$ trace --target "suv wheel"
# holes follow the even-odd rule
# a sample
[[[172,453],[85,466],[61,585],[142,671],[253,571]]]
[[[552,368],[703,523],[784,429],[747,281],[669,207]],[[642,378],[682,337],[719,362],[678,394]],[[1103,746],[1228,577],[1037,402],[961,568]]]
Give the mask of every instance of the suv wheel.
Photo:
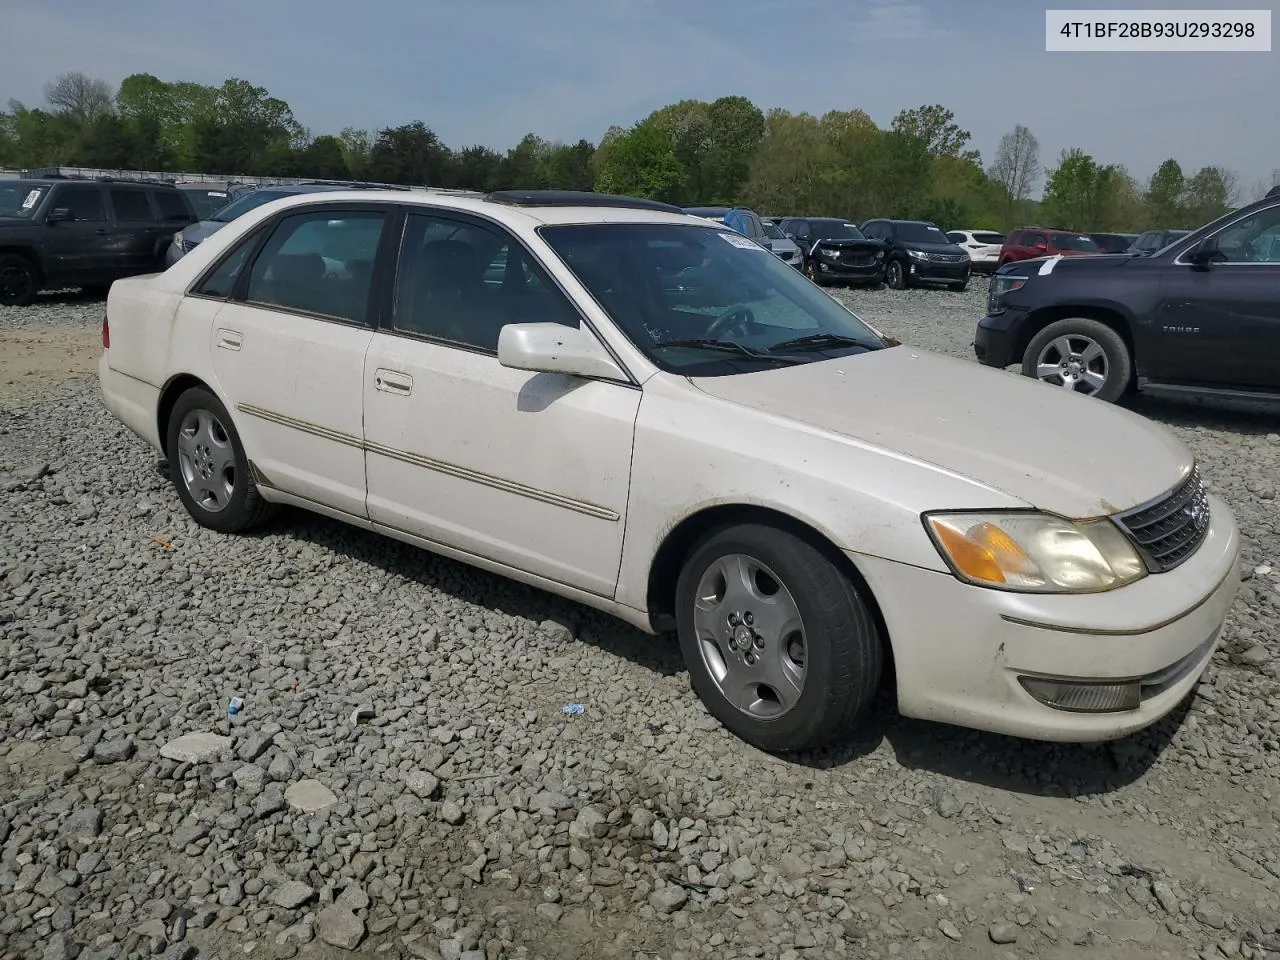
[[[274,511],[274,505],[263,500],[250,474],[246,454],[230,417],[222,403],[206,388],[192,388],[183,393],[174,405],[167,427],[167,447],[171,478],[187,511],[201,525],[223,533],[242,532],[265,521]]]
[[[903,264],[900,260],[891,260],[886,267],[886,283],[892,289],[899,290],[906,289],[907,285],[906,277]]]
[[[9,306],[24,306],[31,303],[39,289],[38,273],[34,265],[25,257],[14,254],[0,255],[0,305]]]
[[[772,526],[745,524],[720,528],[695,548],[682,569],[676,588],[678,638],[693,688],[715,718],[743,740],[765,751],[781,752],[811,749],[848,734],[871,705],[883,670],[883,645],[874,617],[857,588],[821,551],[798,537]]]
[[[1023,354],[1022,371],[1025,376],[1036,378],[1043,382],[1111,402],[1120,398],[1129,386],[1132,374],[1132,361],[1128,347],[1118,332],[1100,321],[1084,318],[1068,318],[1051,323],[1032,339]]]
[[[803,271],[806,277],[819,286],[823,286],[824,282],[814,260],[810,259],[804,264]]]

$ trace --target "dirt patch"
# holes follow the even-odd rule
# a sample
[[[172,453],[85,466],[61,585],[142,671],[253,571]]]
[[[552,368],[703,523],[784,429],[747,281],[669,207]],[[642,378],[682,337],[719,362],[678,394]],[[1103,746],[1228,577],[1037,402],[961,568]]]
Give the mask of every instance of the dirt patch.
[[[0,407],[9,407],[57,389],[69,380],[93,376],[102,351],[100,331],[94,327],[70,325],[0,331]]]

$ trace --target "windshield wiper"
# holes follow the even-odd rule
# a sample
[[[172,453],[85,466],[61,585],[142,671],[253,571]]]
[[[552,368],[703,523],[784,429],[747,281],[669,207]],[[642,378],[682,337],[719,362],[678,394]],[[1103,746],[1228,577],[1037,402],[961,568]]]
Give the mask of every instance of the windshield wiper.
[[[778,356],[768,352],[762,352],[732,341],[709,338],[684,338],[680,339],[661,341],[654,345],[661,347],[695,347],[737,353],[744,356],[772,362],[797,363],[805,362],[796,358]]]
[[[782,350],[801,349],[808,347],[829,347],[852,346],[869,347],[864,341],[856,338],[838,334],[824,332],[785,340],[775,344],[769,348],[770,353]]]

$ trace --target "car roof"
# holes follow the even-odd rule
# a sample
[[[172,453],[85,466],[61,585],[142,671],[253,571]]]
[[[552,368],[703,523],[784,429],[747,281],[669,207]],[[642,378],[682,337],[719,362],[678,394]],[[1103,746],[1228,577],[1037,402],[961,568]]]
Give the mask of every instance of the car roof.
[[[522,219],[533,225],[585,224],[594,223],[660,223],[708,225],[706,221],[678,207],[656,201],[572,191],[507,191],[478,195],[465,195],[389,189],[344,189],[330,187],[320,195],[302,197],[301,193],[281,199],[288,206],[343,201],[386,202],[435,207],[514,221]],[[318,195],[321,191],[312,189],[305,193]]]

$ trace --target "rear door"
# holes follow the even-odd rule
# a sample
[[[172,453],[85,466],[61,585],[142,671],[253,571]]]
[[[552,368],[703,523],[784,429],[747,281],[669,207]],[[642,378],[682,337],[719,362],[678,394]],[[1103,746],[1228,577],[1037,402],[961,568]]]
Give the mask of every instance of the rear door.
[[[219,387],[239,429],[260,481],[353,518],[367,518],[364,456],[363,362],[373,331],[374,264],[384,236],[391,231],[391,208],[384,204],[327,204],[297,208],[275,221],[250,266],[238,280],[233,297],[217,312],[212,325],[210,350]]]
[[[117,277],[124,277],[148,272],[156,261],[155,255],[161,229],[158,212],[153,208],[148,191],[138,186],[113,186],[106,192],[114,214],[116,230],[115,265]]]
[[[72,285],[109,283],[118,276],[118,260],[116,230],[105,201],[105,191],[96,184],[60,184],[55,187],[46,209],[51,213],[65,211],[65,219],[48,221],[45,233],[46,264],[50,280]]]

